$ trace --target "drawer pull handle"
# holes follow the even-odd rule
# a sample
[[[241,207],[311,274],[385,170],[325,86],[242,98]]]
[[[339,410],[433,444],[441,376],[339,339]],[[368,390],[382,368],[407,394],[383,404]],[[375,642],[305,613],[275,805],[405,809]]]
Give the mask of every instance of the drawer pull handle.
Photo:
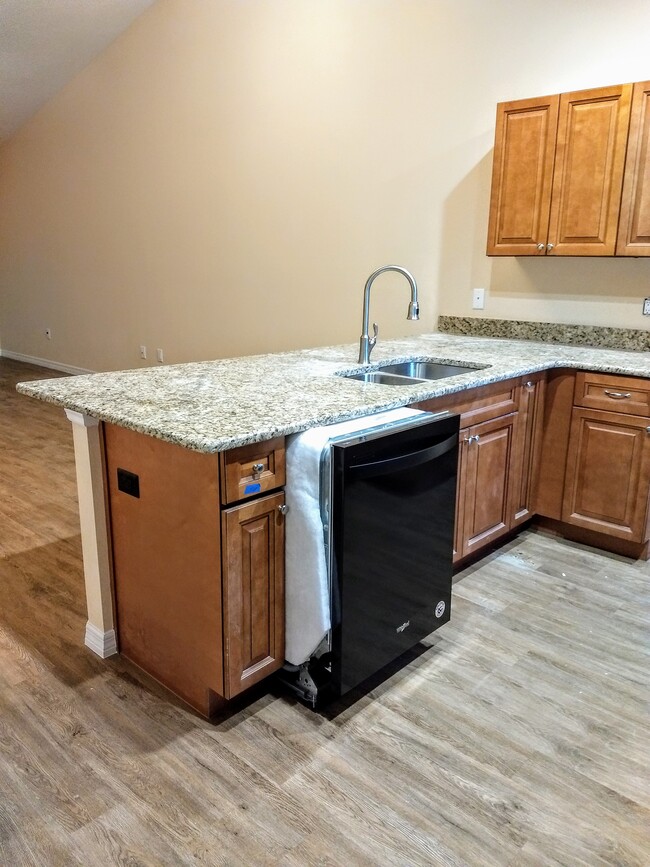
[[[617,392],[606,390],[603,392],[609,397],[616,399],[626,399],[632,397],[630,392],[623,393],[625,392]]]
[[[264,469],[264,465],[261,463],[257,463],[252,465],[252,479],[259,479]]]

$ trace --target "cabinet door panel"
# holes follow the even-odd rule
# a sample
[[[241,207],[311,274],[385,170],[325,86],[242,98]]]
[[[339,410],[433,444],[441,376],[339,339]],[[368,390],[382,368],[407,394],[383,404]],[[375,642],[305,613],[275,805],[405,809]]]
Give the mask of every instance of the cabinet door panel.
[[[571,429],[562,519],[568,523],[636,542],[645,542],[648,493],[650,486],[650,445],[646,418],[583,409],[574,409]]]
[[[280,493],[224,511],[222,519],[224,547],[223,588],[226,698],[231,698],[282,666],[284,659],[284,519],[278,508],[284,503],[284,494]]]
[[[524,381],[521,387],[520,408],[515,429],[516,434],[512,476],[513,498],[513,527],[532,517],[535,512],[535,496],[542,436],[545,388],[545,374],[541,375],[537,374]]]
[[[559,97],[554,96],[500,104],[497,108],[497,122],[495,142],[487,253],[491,255],[543,255],[546,249],[538,250],[538,245],[546,243],[547,238]]]
[[[650,81],[635,83],[634,87],[627,155],[617,250],[617,255],[638,256],[650,256]]]
[[[511,508],[509,504],[511,459],[513,448],[513,433],[516,413],[467,429],[467,442],[463,443],[466,461],[465,478],[465,494],[463,524],[463,545],[462,552],[464,556],[493,541],[509,530],[511,519]]]
[[[548,241],[554,246],[548,252],[554,255],[614,255],[616,243],[632,89],[632,84],[565,94],[561,95]]]

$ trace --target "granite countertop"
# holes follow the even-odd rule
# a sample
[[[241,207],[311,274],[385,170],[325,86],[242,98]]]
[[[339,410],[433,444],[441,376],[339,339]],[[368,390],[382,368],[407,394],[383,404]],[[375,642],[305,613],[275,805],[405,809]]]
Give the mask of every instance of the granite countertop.
[[[449,378],[410,386],[391,386],[346,379],[337,374],[362,371],[357,359],[357,344],[281,353],[76,376],[20,383],[18,392],[201,452],[214,452],[368,414],[555,367],[566,367],[650,377],[650,352],[623,351],[512,340],[436,333],[407,339],[381,340],[374,350],[369,370],[389,361],[431,358],[440,361],[487,367]]]

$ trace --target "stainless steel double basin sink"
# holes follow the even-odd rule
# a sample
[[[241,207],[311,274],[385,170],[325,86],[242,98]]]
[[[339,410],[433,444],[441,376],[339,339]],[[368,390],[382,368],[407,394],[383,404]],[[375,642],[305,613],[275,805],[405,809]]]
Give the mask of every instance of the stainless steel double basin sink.
[[[407,386],[459,375],[482,369],[489,365],[470,365],[452,362],[444,363],[431,360],[413,360],[383,365],[370,371],[348,374],[342,374],[345,378],[387,385],[398,385]]]

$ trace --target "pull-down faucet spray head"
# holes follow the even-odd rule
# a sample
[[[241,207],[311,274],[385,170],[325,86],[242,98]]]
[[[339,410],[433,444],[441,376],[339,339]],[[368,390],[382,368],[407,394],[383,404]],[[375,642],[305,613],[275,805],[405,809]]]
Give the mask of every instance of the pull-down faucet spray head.
[[[409,283],[411,290],[411,299],[409,303],[407,316],[407,320],[419,320],[419,314],[418,290],[415,280],[408,270],[400,266],[388,265],[380,268],[371,274],[366,282],[364,290],[364,298],[362,332],[360,343],[359,363],[365,364],[369,363],[371,350],[375,346],[378,332],[378,325],[373,322],[373,338],[368,334],[369,324],[370,290],[375,278],[385,271],[395,271],[405,276]]]

